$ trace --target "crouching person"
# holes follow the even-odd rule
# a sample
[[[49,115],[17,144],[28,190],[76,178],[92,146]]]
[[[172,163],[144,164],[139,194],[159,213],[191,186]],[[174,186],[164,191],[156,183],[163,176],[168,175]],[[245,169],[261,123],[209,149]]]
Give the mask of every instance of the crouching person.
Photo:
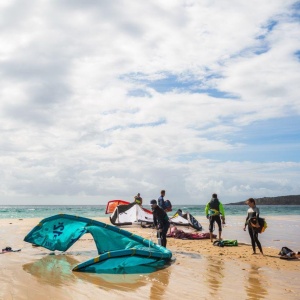
[[[160,233],[161,241],[161,245],[165,247],[166,247],[167,243],[167,233],[170,226],[169,219],[169,218],[166,212],[161,208],[157,205],[157,201],[154,199],[150,201],[152,212],[153,210],[153,219],[154,225],[156,228]]]

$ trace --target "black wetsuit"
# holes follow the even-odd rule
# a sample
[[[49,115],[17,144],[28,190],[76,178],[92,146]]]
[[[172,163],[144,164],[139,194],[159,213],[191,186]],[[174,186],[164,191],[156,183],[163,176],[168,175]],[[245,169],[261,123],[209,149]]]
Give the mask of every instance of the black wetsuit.
[[[261,253],[263,253],[260,241],[258,239],[258,229],[252,226],[251,223],[251,218],[255,217],[258,221],[259,215],[259,210],[256,206],[253,208],[249,208],[247,212],[247,216],[245,224],[246,227],[248,224],[248,231],[251,239],[251,243],[253,250],[254,253],[256,253],[256,245],[257,245]]]
[[[153,217],[154,225],[158,228],[156,229],[161,230],[160,236],[161,238],[161,245],[165,247],[166,247],[167,243],[167,239],[166,237],[168,230],[170,226],[169,219],[167,214],[163,209],[158,206],[156,206],[153,210]]]

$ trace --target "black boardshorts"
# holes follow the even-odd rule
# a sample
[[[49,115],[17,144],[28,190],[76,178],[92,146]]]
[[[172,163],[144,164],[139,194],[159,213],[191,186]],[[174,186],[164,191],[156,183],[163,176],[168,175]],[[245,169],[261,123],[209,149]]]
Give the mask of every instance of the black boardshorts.
[[[210,220],[209,227],[209,232],[213,232],[214,222],[216,222],[218,224],[219,232],[223,231],[222,230],[221,220],[220,215],[216,215],[218,216],[212,216],[208,219]]]

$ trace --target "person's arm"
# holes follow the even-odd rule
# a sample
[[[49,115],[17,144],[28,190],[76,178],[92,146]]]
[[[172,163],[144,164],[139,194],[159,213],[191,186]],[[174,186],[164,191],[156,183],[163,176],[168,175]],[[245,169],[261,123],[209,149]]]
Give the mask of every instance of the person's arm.
[[[209,208],[209,203],[207,203],[205,209],[205,214],[208,219],[209,216],[209,212],[208,214]]]
[[[157,212],[157,228],[158,230],[162,230],[163,228],[164,223],[164,219],[166,212],[165,214],[164,210],[159,208]]]
[[[246,231],[246,227],[248,224],[249,217],[250,215],[248,211],[247,212],[247,216],[245,222],[245,224],[243,230]]]
[[[220,201],[219,205],[219,209],[221,214],[225,219],[225,211],[222,203]]]
[[[222,223],[225,224],[225,211],[222,203],[219,203],[219,208],[221,215]]]
[[[164,213],[164,220],[165,222],[169,222],[169,217],[166,211]]]
[[[158,200],[158,206],[161,207],[162,207],[162,197],[159,197]]]
[[[157,226],[157,216],[155,211],[153,211],[153,223],[156,228]]]

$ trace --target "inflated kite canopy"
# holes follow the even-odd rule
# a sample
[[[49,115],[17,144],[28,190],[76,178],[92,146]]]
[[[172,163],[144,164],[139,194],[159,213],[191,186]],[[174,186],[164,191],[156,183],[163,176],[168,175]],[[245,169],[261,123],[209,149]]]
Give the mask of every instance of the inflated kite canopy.
[[[171,224],[182,226],[189,226],[199,231],[203,230],[202,229],[202,225],[188,212],[183,214],[181,210],[178,210],[169,220]]]
[[[110,220],[113,225],[121,226],[126,225],[133,225],[152,224],[153,222],[153,214],[151,210],[146,209],[135,203],[127,203],[129,204],[125,204],[117,205],[114,210],[110,217]],[[110,206],[113,201],[120,201],[118,200],[113,200],[109,202]]]
[[[113,274],[123,274],[150,273],[165,265],[171,259],[172,255],[171,251],[151,241],[122,229],[97,221],[87,218],[64,214],[60,214],[44,219],[35,227],[30,231],[24,239],[27,242],[52,250],[67,251],[84,233],[89,233],[93,236],[98,252],[99,256],[93,258],[74,267],[73,271]]]
[[[111,200],[109,201],[108,202],[106,208],[106,212],[104,213],[109,214],[110,214],[114,212],[115,208],[119,205],[127,205],[131,203],[125,200]]]

